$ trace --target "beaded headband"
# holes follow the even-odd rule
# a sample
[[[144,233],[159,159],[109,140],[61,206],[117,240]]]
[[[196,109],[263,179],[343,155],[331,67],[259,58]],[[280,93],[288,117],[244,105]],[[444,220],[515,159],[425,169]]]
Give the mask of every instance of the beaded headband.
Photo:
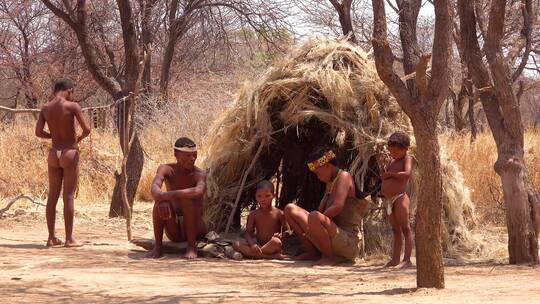
[[[307,164],[308,168],[312,171],[315,171],[316,169],[321,167],[325,165],[335,158],[336,156],[332,150],[327,151],[322,157],[317,160],[314,161]]]
[[[175,146],[173,147],[175,151],[188,152],[188,153],[197,152],[197,148],[196,146],[188,147],[177,147]]]

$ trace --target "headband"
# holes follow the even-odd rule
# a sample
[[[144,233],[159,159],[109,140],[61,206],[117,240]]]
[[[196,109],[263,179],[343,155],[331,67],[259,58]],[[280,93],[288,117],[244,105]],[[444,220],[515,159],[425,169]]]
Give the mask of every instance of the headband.
[[[321,167],[325,165],[335,158],[336,156],[332,150],[327,151],[322,157],[317,160],[314,161],[307,164],[309,169],[312,171],[315,171],[316,169]]]
[[[176,151],[192,153],[193,152],[197,152],[197,148],[196,146],[188,147],[178,147],[174,146],[174,150]]]

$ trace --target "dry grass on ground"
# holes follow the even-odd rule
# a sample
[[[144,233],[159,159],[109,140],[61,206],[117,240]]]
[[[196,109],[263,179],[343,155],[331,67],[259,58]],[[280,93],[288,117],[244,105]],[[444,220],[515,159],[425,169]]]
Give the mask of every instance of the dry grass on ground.
[[[478,137],[475,143],[470,143],[470,134],[455,134],[451,135],[447,134],[441,136],[442,143],[449,158],[457,162],[465,178],[465,183],[472,191],[472,198],[475,203],[477,214],[480,218],[480,222],[500,225],[504,225],[504,205],[500,179],[493,169],[493,166],[497,158],[495,143],[490,133],[481,133]],[[525,137],[525,158],[529,173],[537,189],[540,189],[540,129],[531,129],[526,132]]]

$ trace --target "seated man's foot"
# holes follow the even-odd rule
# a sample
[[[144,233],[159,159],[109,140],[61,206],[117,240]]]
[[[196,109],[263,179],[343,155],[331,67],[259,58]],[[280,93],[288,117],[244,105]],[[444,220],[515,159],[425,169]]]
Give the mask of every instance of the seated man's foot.
[[[399,265],[400,262],[399,261],[391,260],[386,264],[385,263],[384,268],[393,267]]]
[[[334,265],[336,264],[336,260],[333,258],[331,258],[323,256],[323,257],[316,262],[315,261],[314,266],[329,266]]]
[[[65,245],[64,246],[68,248],[77,247],[82,247],[83,245],[83,244],[78,242],[73,239],[66,239]]]
[[[49,238],[46,244],[46,247],[54,247],[62,245],[62,241],[59,239],[55,237],[49,237]]]
[[[398,268],[400,269],[404,269],[413,268],[414,266],[410,260],[406,260],[408,261],[404,261],[399,264]]]
[[[197,253],[196,248],[192,247],[188,247],[186,250],[186,253],[184,254],[184,258],[189,259],[193,259],[197,258]]]
[[[316,252],[314,251],[309,251],[307,252],[301,253],[301,254],[294,257],[293,256],[293,260],[301,261],[310,260],[315,260],[321,256]]]
[[[154,248],[149,252],[145,255],[145,258],[151,258],[155,259],[163,257],[163,248],[161,247],[154,246]]]

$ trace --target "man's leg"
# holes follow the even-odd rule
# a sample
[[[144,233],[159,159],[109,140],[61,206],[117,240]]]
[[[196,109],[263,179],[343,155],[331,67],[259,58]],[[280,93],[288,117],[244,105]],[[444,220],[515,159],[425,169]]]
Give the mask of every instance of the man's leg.
[[[201,219],[200,218],[200,210],[196,207],[197,202],[193,200],[181,199],[180,202],[180,207],[182,208],[183,220],[183,230],[185,233],[187,244],[186,252],[184,257],[188,259],[193,259],[197,257],[197,252],[196,243],[197,237],[199,233],[199,227]]]
[[[328,264],[334,262],[334,255],[331,243],[331,238],[336,235],[337,231],[337,226],[326,216],[318,211],[313,211],[308,215],[309,236],[311,240],[316,246],[322,254],[322,257],[318,264]]]
[[[61,155],[60,164],[64,171],[63,190],[64,214],[66,236],[65,247],[79,247],[83,245],[74,240],[73,236],[74,206],[74,199],[78,184],[79,166],[79,156],[77,150],[67,150]]]
[[[409,267],[412,266],[411,258],[413,243],[414,243],[412,230],[410,226],[409,219],[409,197],[406,195],[404,195],[395,202],[394,206],[395,217],[397,226],[400,227],[401,233],[403,234],[405,242],[405,246],[403,262],[400,265],[401,268]],[[400,239],[401,241],[401,234]]]
[[[58,167],[57,162],[55,163],[54,159],[56,156],[53,150],[49,153],[48,164],[49,192],[48,194],[46,210],[46,216],[48,231],[48,240],[46,244],[47,247],[57,246],[63,244],[55,235],[55,227],[56,207],[61,191],[63,174],[62,169]]]
[[[302,246],[305,252],[295,258],[301,260],[312,260],[318,258],[319,255],[317,250],[310,240],[305,236],[308,231],[308,217],[309,213],[305,210],[298,206],[293,204],[288,204],[284,210],[284,215],[287,222],[292,229],[300,240]]]
[[[195,201],[195,212],[198,216],[197,217],[197,239],[200,238],[204,237],[207,233],[206,225],[205,224],[203,220],[203,215],[202,198],[201,200]]]
[[[155,244],[153,250],[149,252],[146,256],[148,258],[159,258],[163,256],[163,234],[165,233],[170,240],[175,242],[179,242],[184,240],[180,227],[182,225],[177,222],[177,213],[172,203],[167,201],[158,203],[154,203],[153,214],[153,224]],[[158,209],[161,205],[165,205],[169,208],[170,214],[170,218],[165,219],[160,216]]]

